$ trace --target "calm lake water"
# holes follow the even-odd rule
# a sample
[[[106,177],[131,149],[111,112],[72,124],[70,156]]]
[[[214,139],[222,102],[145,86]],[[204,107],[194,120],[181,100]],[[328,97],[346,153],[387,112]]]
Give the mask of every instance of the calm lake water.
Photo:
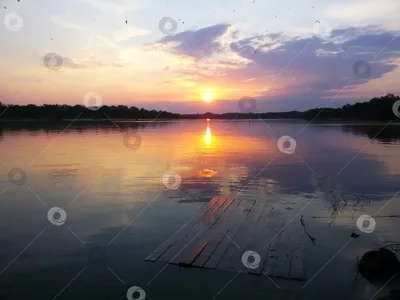
[[[0,299],[126,299],[126,291],[133,286],[141,287],[149,299],[372,299],[378,299],[400,284],[396,277],[377,294],[382,285],[369,282],[357,274],[357,261],[365,252],[394,241],[400,241],[399,218],[387,216],[400,215],[400,197],[396,195],[400,188],[400,126],[391,124],[308,124],[304,121],[258,120],[210,121],[198,120],[162,122],[103,122],[95,124],[87,122],[64,123],[58,125],[28,124],[0,125]],[[218,196],[240,197],[246,200],[260,197],[270,202],[281,215],[290,233],[304,237],[306,282],[299,282],[244,274],[201,269],[190,269],[157,263],[145,262],[144,258],[202,210],[211,199]],[[377,225],[371,233],[360,232],[355,223],[360,215],[373,215]],[[175,172],[182,179],[179,189],[168,189],[163,183],[163,176],[168,172]],[[282,136],[292,136],[297,145],[282,143],[291,154],[281,152],[276,141]],[[62,221],[54,226],[47,216],[52,207],[62,208],[65,213],[55,212],[55,219]],[[316,240],[315,246],[303,231],[300,221],[302,214],[310,233]],[[334,198],[348,199],[334,215]],[[177,181],[167,180],[167,184],[178,185]],[[361,236],[355,238],[349,237],[354,232]]]

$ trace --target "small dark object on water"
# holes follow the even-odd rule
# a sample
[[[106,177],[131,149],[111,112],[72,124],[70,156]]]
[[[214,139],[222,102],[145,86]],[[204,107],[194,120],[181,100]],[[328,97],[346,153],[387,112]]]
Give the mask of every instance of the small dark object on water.
[[[306,225],[303,218],[303,215],[301,215],[301,219],[300,220],[301,224],[304,229],[305,232],[310,239],[314,247],[316,244],[316,238],[315,238],[312,236],[311,235],[308,231],[306,227]]]
[[[362,257],[358,264],[358,269],[361,275],[366,279],[372,283],[379,282],[384,282],[391,278],[395,273],[399,271],[400,263],[397,258],[394,252],[390,250],[384,248],[380,248],[379,250],[370,251],[365,253]]]
[[[386,297],[382,298],[379,299],[382,300],[400,300],[400,290],[396,289],[395,290],[391,290],[390,293],[391,294]]]
[[[350,236],[353,238],[356,238],[360,236],[359,234],[353,232]]]

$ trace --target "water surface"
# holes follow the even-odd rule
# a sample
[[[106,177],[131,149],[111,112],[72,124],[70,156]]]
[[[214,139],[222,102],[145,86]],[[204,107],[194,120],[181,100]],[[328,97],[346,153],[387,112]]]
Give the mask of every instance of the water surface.
[[[395,196],[400,187],[399,126],[390,124],[308,124],[302,121],[261,120],[205,121],[118,122],[45,124],[1,124],[0,132],[0,297],[6,299],[124,299],[128,287],[139,286],[146,292],[146,299],[232,299],[308,299],[317,297],[327,299],[370,299],[381,287],[357,276],[356,262],[365,252],[391,241],[400,241],[398,230],[399,219],[384,216],[400,215],[399,197]],[[179,229],[192,217],[199,213],[212,198],[217,196],[241,197],[246,200],[262,197],[278,210],[291,233],[304,236],[307,282],[293,282],[276,278],[272,283],[265,275],[261,277],[209,270],[187,269],[144,262],[144,258]],[[357,230],[356,221],[362,213],[377,217],[375,230],[368,234]],[[51,225],[46,215],[51,207],[63,208],[68,216],[62,226]],[[282,153],[277,146],[278,139],[286,134],[296,140],[296,150],[291,154]],[[162,180],[166,172],[174,172],[182,178],[180,187],[175,190],[167,189]],[[17,179],[17,186],[9,181],[9,172],[14,168],[26,172],[26,182]],[[335,197],[343,197],[349,203],[335,214],[331,203]],[[314,246],[306,236],[299,222],[302,215],[316,241]],[[393,288],[394,280],[381,291],[382,296]],[[349,237],[354,231],[361,235],[355,239]]]

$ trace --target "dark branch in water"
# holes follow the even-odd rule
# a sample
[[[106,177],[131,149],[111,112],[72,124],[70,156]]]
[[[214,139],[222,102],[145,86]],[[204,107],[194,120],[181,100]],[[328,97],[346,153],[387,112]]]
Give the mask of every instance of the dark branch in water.
[[[330,200],[331,204],[332,212],[329,218],[333,219],[331,220],[329,224],[330,227],[333,224],[338,216],[339,212],[343,213],[344,209],[348,206],[348,202],[345,197],[343,190],[341,193],[341,197],[336,195],[334,191],[332,190],[331,189],[330,194],[332,197],[327,198]],[[350,193],[350,197],[353,197],[352,210],[352,214],[351,218],[354,218],[354,214],[355,214],[357,210],[357,205],[358,207],[360,203],[360,207],[363,212],[364,210],[364,205],[366,204],[370,204],[371,202],[371,198],[367,196],[362,193],[361,195],[351,194]],[[343,205],[340,204],[343,203]]]
[[[306,227],[306,225],[303,218],[303,215],[301,215],[301,224],[304,229],[305,232],[310,239],[314,246],[315,244],[316,246],[315,240],[316,242],[316,238],[312,237],[310,233],[308,231]]]

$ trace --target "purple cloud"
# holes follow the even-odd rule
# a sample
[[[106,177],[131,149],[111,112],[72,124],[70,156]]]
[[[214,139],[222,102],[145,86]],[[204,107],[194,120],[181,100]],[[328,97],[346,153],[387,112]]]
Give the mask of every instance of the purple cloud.
[[[273,97],[265,95],[260,97],[260,102],[270,100],[266,108],[272,108],[286,110],[312,108],[311,104],[322,98],[327,98],[346,86],[351,87],[365,83],[369,80],[379,78],[397,68],[397,65],[394,60],[399,57],[400,39],[396,39],[396,33],[384,31],[374,27],[365,28],[350,28],[333,31],[329,40],[316,37],[306,38],[288,38],[278,34],[274,42],[268,36],[264,37],[270,41],[266,44],[271,48],[265,50],[264,45],[259,46],[255,38],[249,38],[238,41],[231,44],[231,50],[252,62],[246,70],[235,70],[228,72],[227,76],[237,78],[244,73],[247,78],[254,77],[267,77],[273,82],[282,83],[287,91],[282,95]],[[362,74],[366,71],[356,68],[360,65],[355,63],[360,60],[366,61],[370,65],[371,73]],[[301,80],[287,83],[289,78],[306,78],[305,82]],[[345,49],[357,49],[349,55]],[[366,79],[356,75],[365,75]],[[323,106],[325,101],[320,101]]]
[[[190,30],[186,31],[173,35],[164,37],[155,44],[171,45],[168,51],[169,51],[178,55],[194,57],[195,58],[199,58],[203,56],[209,56],[216,52],[219,52],[223,50],[222,44],[218,39],[227,32],[230,27],[230,24],[219,24],[204,28],[197,30]]]
[[[396,59],[400,57],[400,38],[397,38],[397,32],[391,32],[375,26],[370,26],[359,28],[353,27],[333,30],[329,38],[311,37],[289,37],[282,33],[272,33],[247,37],[231,43],[229,49],[224,48],[219,38],[228,31],[230,24],[218,24],[194,31],[190,30],[171,36],[164,37],[157,43],[169,46],[166,50],[177,55],[197,58],[225,51],[230,51],[247,60],[248,64],[238,66],[234,68],[231,61],[219,61],[219,68],[224,70],[216,76],[225,76],[228,85],[242,83],[251,78],[251,82],[265,81],[266,92],[258,95],[258,110],[262,112],[269,111],[305,110],[317,106],[337,106],[360,100],[368,100],[376,95],[367,96],[354,94],[348,99],[340,99],[330,102],[345,86],[349,93],[358,86],[364,84],[370,80],[379,78],[397,68]],[[235,101],[219,100],[217,106],[210,107],[208,110],[216,112],[238,111]],[[187,107],[199,111],[201,104],[188,102]],[[370,69],[363,69],[366,63],[356,63],[361,60],[365,61]],[[178,110],[183,112],[188,110],[179,105]],[[194,71],[181,70],[184,74]]]

